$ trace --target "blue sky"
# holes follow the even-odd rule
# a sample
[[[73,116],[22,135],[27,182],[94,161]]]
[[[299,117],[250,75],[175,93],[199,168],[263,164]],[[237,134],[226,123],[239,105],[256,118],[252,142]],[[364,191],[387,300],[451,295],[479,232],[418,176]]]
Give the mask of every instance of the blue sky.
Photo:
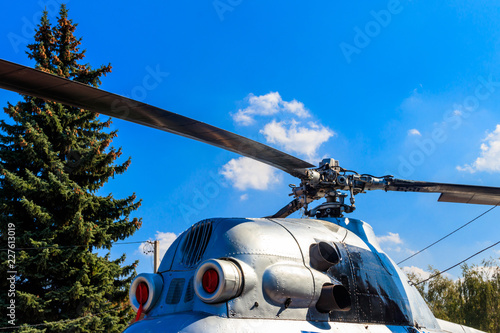
[[[500,186],[500,117],[499,6],[488,2],[451,1],[430,3],[421,1],[321,2],[224,0],[208,1],[126,1],[114,2],[73,0],[67,2],[71,19],[78,24],[76,35],[82,37],[87,54],[85,61],[94,66],[111,63],[114,71],[104,79],[101,88],[179,113],[249,137],[316,163],[325,156],[338,159],[343,167],[376,175],[392,174],[407,179]],[[161,236],[165,244],[195,222],[208,217],[259,217],[273,213],[290,201],[288,184],[298,182],[284,173],[239,160],[237,155],[194,141],[115,119],[113,125],[120,133],[113,145],[123,147],[124,157],[133,156],[129,172],[108,183],[101,193],[124,197],[134,191],[144,201],[136,216],[143,217],[143,228],[127,241],[140,241]],[[381,238],[382,246],[395,261],[401,260],[485,211],[490,207],[437,202],[437,195],[374,192],[357,196],[357,210],[349,216],[369,222]],[[445,269],[500,239],[500,209],[495,209],[463,230],[403,264],[423,268],[432,265],[438,269]],[[32,66],[24,53],[43,9],[47,7],[52,23],[58,10],[58,0],[41,0],[37,2],[11,2],[4,4],[0,17],[0,58]],[[136,245],[115,245],[111,253],[116,256],[126,251],[129,259],[142,259],[138,271],[152,271],[152,259],[141,254]],[[1,90],[0,104],[19,101],[18,95]],[[493,248],[470,262],[477,263],[483,258],[500,257],[500,248]],[[255,178],[253,172],[257,170],[262,177]],[[449,271],[456,277],[460,270]]]

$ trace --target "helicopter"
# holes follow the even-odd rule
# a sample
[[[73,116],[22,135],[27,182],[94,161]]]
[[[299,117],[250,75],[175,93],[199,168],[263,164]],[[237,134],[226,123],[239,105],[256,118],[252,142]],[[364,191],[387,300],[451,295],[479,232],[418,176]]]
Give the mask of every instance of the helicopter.
[[[500,188],[407,180],[388,175],[378,177],[343,168],[337,160],[326,158],[317,166],[253,140],[193,119],[140,102],[5,60],[0,60],[0,88],[89,110],[186,137],[228,150],[275,167],[299,179],[300,184],[291,186],[292,201],[272,215],[258,218],[217,218],[204,220],[194,224],[177,238],[164,255],[157,273],[142,273],[135,278],[130,287],[130,303],[137,312],[137,320],[125,332],[337,332],[481,332],[472,328],[435,318],[416,288],[408,280],[406,276],[381,248],[370,225],[363,221],[344,217],[356,209],[355,196],[373,190],[405,192],[440,193],[438,201],[473,204],[496,205],[500,204]],[[286,218],[300,208],[308,218]],[[311,208],[312,202],[324,198],[325,202]]]

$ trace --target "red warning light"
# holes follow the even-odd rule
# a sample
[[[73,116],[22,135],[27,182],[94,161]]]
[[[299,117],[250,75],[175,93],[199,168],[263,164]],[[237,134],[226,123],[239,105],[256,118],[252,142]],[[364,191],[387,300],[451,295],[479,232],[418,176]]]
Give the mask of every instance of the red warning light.
[[[146,283],[144,282],[140,282],[137,287],[136,292],[136,298],[138,302],[138,303],[142,305],[146,303],[149,295],[148,294],[148,287]]]
[[[202,286],[205,291],[210,294],[214,293],[217,289],[219,282],[219,278],[218,274],[216,270],[212,268],[210,268],[203,274],[202,281]]]
[[[147,284],[144,282],[140,282],[137,286],[135,294],[137,301],[140,305],[137,313],[135,321],[138,321],[142,312],[143,306],[147,301],[149,296],[149,292]]]

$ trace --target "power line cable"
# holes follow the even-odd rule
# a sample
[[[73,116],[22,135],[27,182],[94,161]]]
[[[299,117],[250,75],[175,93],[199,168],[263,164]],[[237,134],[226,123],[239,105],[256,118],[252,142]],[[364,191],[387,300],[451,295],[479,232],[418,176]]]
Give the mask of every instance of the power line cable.
[[[411,284],[415,286],[418,285],[436,277],[452,269],[465,262],[479,254],[499,244],[500,244],[500,241],[476,253],[464,260],[440,272],[435,274],[424,280],[420,281],[416,283],[413,283]]]
[[[16,248],[10,249],[6,248],[4,249],[0,249],[0,251],[13,250],[40,250],[52,248],[66,248],[79,247],[83,247],[94,246],[90,244],[82,245],[84,244],[80,245],[69,245],[65,246],[63,245],[59,246],[57,245],[42,247],[32,247]],[[146,240],[144,241],[124,242],[117,242],[110,245],[118,245],[135,244],[149,242]]]
[[[491,208],[476,217],[460,227],[451,232],[450,233],[431,244],[419,251],[415,253],[403,260],[397,263],[397,265],[399,265],[404,262],[419,254],[438,243],[468,225],[486,214],[498,206],[499,205],[496,205]]]

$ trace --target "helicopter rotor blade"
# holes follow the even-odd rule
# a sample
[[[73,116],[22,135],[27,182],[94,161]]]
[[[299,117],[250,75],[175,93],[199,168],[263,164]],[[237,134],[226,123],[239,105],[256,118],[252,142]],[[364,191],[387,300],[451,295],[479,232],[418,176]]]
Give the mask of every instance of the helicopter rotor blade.
[[[390,191],[416,192],[433,193],[442,193],[438,200],[439,202],[449,202],[475,204],[494,205],[500,205],[500,188],[495,187],[455,184],[429,182],[398,179],[390,179],[384,189]]]
[[[296,177],[303,177],[305,168],[315,167],[314,165],[276,149],[236,134],[190,118],[128,98],[114,94],[74,81],[35,69],[0,59],[0,88],[84,109],[129,121],[204,142],[259,161],[280,169]]]

